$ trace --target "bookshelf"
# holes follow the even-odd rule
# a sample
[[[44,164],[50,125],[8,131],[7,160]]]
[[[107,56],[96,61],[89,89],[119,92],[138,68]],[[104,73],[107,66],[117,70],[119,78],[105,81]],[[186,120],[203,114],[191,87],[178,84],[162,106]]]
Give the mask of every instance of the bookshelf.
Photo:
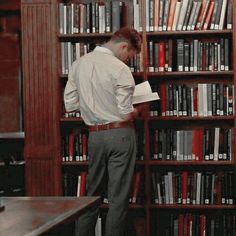
[[[149,109],[144,111],[135,124],[139,133],[139,153],[135,172],[142,172],[142,192],[146,194],[138,202],[130,204],[131,213],[138,218],[137,222],[144,226],[139,232],[145,231],[145,235],[161,235],[170,234],[170,230],[179,230],[179,235],[188,228],[189,224],[200,225],[199,232],[210,222],[213,228],[207,228],[207,233],[216,228],[225,228],[225,222],[235,222],[235,172],[236,168],[235,153],[235,90],[232,89],[235,84],[236,63],[234,58],[236,54],[235,40],[236,26],[234,13],[231,21],[225,17],[227,24],[217,24],[211,29],[210,23],[207,29],[188,29],[186,24],[186,30],[164,30],[163,25],[157,22],[156,12],[160,12],[166,2],[178,4],[182,1],[157,1],[151,0],[127,1],[121,3],[122,17],[121,25],[134,25],[143,37],[143,48],[140,56],[130,63],[133,74],[137,83],[148,80],[154,89],[158,91],[161,98],[159,103],[151,103]],[[78,114],[67,114],[63,112],[62,100],[63,88],[66,82],[69,65],[77,55],[70,54],[68,50],[92,50],[94,43],[101,43],[111,37],[111,32],[105,32],[103,27],[91,32],[84,29],[75,33],[68,25],[62,25],[60,9],[69,12],[73,3],[87,4],[92,1],[23,0],[21,0],[24,89],[25,148],[26,170],[26,184],[27,196],[57,196],[63,194],[63,175],[68,171],[75,175],[87,169],[86,152],[76,158],[62,160],[64,148],[68,149],[68,144],[63,145],[64,139],[69,139],[70,134],[75,132],[74,139],[82,131],[86,140],[87,130]],[[213,195],[211,204],[208,204],[209,199],[200,194],[205,190],[198,187],[198,199],[193,199],[190,190],[197,188],[195,181],[203,186],[213,182],[217,179],[230,183],[227,196],[222,198],[220,194]],[[164,196],[162,191],[157,196],[153,185],[163,189],[168,189],[169,193]],[[183,4],[191,2],[196,11],[202,12],[197,7],[201,1],[190,1],[182,0]],[[222,184],[216,187],[212,184],[214,191],[225,192]],[[203,1],[209,7],[217,2],[225,4],[225,1]],[[152,56],[156,49],[161,53],[160,60]],[[211,60],[207,57],[211,52],[218,61]],[[128,16],[133,14],[140,21],[132,20]],[[205,104],[217,103],[213,109]],[[176,191],[180,193],[179,202],[176,198]],[[106,211],[107,205],[103,203],[102,208]],[[232,0],[232,12],[236,3]],[[194,142],[198,142],[198,148],[194,147]],[[192,188],[187,185],[188,181],[192,183]],[[203,56],[194,58],[191,54]],[[186,60],[190,64],[182,64]],[[200,201],[197,205],[193,200]],[[225,64],[221,62],[223,56]]]
[[[24,178],[25,164],[23,156],[24,150],[24,132],[9,132],[5,133],[0,133],[0,196],[25,196],[25,180]]]

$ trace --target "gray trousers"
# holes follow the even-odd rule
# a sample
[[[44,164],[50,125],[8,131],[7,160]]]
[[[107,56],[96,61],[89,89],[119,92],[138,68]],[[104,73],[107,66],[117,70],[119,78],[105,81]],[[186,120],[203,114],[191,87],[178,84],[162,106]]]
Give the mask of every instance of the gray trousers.
[[[88,144],[89,164],[87,180],[87,196],[101,196],[102,194],[104,182],[104,176],[107,172],[108,181],[107,179],[107,185],[109,208],[106,220],[105,236],[123,236],[124,232],[128,206],[129,193],[135,164],[136,154],[136,145],[135,130],[131,128],[119,128],[109,130],[89,133]],[[99,209],[93,209],[79,218],[77,224],[78,236],[95,236],[95,225],[99,213]]]

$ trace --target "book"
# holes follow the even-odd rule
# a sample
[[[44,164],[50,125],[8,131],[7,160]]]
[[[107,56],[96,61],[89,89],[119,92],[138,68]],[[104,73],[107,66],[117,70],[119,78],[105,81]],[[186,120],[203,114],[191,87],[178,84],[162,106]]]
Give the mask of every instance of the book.
[[[148,81],[145,81],[135,86],[135,88],[133,96],[133,104],[137,104],[151,101],[158,100],[160,99],[158,93],[156,92],[152,92],[151,86],[150,85]]]

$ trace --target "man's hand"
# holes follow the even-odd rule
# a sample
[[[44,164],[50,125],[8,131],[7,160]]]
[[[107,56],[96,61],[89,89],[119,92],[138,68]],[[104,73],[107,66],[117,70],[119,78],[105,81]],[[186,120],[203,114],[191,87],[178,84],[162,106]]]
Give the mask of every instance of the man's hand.
[[[124,121],[128,122],[126,121],[132,121],[136,119],[142,111],[147,110],[149,106],[149,103],[141,103],[143,104],[136,105],[134,108],[133,112],[132,112],[128,114],[127,115],[124,120]]]

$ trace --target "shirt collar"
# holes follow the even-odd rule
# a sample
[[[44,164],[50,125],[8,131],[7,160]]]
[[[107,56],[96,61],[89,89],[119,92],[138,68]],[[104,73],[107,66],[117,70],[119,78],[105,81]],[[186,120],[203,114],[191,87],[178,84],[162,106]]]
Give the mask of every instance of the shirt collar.
[[[105,47],[100,46],[96,46],[94,50],[98,52],[100,52],[112,55],[114,56],[114,53],[109,49]]]

